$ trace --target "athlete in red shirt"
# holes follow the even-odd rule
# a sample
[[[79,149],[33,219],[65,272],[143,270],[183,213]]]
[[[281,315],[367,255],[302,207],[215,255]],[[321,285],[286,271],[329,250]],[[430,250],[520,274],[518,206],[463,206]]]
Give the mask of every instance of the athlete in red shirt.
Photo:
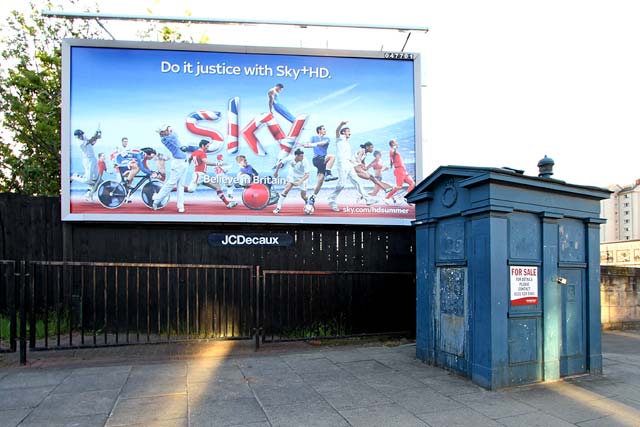
[[[395,193],[401,189],[404,183],[407,183],[409,186],[407,190],[407,193],[411,191],[415,187],[415,183],[412,177],[407,172],[400,154],[398,151],[398,145],[397,140],[393,139],[389,141],[389,146],[391,147],[390,154],[390,168],[393,169],[396,180],[396,184],[393,190],[386,196],[386,200],[391,201]]]
[[[218,166],[218,162],[212,161],[207,158],[207,150],[210,144],[210,141],[204,139],[199,142],[199,148],[191,154],[191,161],[195,167],[193,177],[191,183],[186,187],[185,191],[190,192],[194,192],[199,184],[207,186],[215,190],[219,198],[225,204],[227,208],[232,208],[236,206],[238,202],[229,201],[225,196],[220,185],[211,177],[206,174],[206,170],[208,165]]]

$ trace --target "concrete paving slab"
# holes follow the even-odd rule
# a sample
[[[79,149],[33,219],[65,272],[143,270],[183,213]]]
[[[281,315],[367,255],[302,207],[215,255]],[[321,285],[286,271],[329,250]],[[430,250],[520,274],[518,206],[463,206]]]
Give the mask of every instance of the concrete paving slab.
[[[21,427],[44,427],[42,426],[51,427],[100,427],[104,426],[108,416],[107,414],[99,414],[95,415],[77,416],[51,418],[44,420],[37,418],[33,419],[30,415],[18,425]]]
[[[73,417],[81,417],[97,415],[108,415],[111,411],[118,397],[119,390],[109,390],[105,391],[96,391],[77,393],[68,393],[52,394],[43,400],[41,404],[31,412],[28,418],[32,423],[38,420],[43,423],[47,423],[51,420],[63,420]]]
[[[109,365],[105,366],[83,367],[74,368],[71,375],[76,375],[80,376],[85,375],[113,375],[128,374],[131,370],[131,365]]]
[[[571,427],[575,425],[552,415],[539,411],[538,411],[501,418],[498,421],[503,425],[510,427]]]
[[[57,386],[67,378],[72,372],[70,369],[58,370],[28,370],[24,369],[12,372],[0,379],[0,390],[27,388],[53,386]]]
[[[494,393],[492,394],[476,393],[453,396],[452,398],[468,407],[490,418],[496,419],[506,417],[522,415],[527,413],[536,412],[537,409],[513,398],[507,395]]]
[[[190,384],[205,382],[220,382],[242,384],[246,383],[246,379],[243,373],[237,366],[223,367],[222,368],[216,366],[212,367],[189,367],[187,377],[187,382]]]
[[[0,411],[24,408],[33,408],[38,406],[53,390],[55,386],[51,385],[44,387],[23,388],[17,389],[8,389],[0,390]]]
[[[186,394],[187,390],[187,377],[144,377],[140,376],[135,378],[130,377],[123,387],[121,393],[121,397],[125,398],[144,397],[178,394]]]
[[[134,379],[139,377],[144,378],[152,377],[150,378],[166,377],[170,378],[181,377],[186,377],[187,373],[187,364],[184,362],[173,362],[175,363],[154,364],[139,366],[133,366],[130,372],[130,376]]]
[[[18,425],[23,419],[25,419],[32,409],[30,408],[19,408],[21,409],[16,409],[0,410],[0,427],[14,427]]]
[[[337,372],[342,372],[342,369],[336,366],[330,359],[324,358],[308,359],[310,358],[297,359],[293,359],[287,360],[287,364],[291,367],[292,370],[299,374],[310,373],[317,372],[328,373],[332,371]]]
[[[455,396],[465,394],[482,392],[484,389],[473,383],[468,379],[452,373],[446,373],[448,375],[427,377],[420,378],[421,382],[434,390],[447,396]]]
[[[326,372],[313,372],[300,374],[300,377],[304,383],[308,384],[318,391],[326,391],[335,389],[350,384],[361,384],[362,380],[343,370],[339,369]]]
[[[188,427],[189,423],[187,418],[181,418],[177,419],[173,419],[160,421],[155,421],[151,424],[147,423],[143,423],[129,424],[123,425],[120,427],[151,427],[149,426],[156,427]],[[108,426],[111,427],[111,425]]]
[[[409,411],[396,404],[381,405],[370,407],[345,410],[341,410],[340,412],[352,426],[363,427],[421,427],[428,426],[425,422],[421,420]]]
[[[432,427],[503,427],[503,425],[469,408],[461,407],[460,408],[427,412],[419,414],[416,416]]]
[[[427,387],[423,386],[422,387],[403,390],[398,391],[388,395],[394,402],[408,410],[414,414],[421,414],[433,412],[447,411],[452,409],[463,408],[464,405]]]
[[[389,404],[394,402],[374,388],[362,382],[356,383],[345,383],[333,388],[324,388],[318,391],[329,404],[338,410],[359,408],[378,405]]]
[[[140,424],[153,425],[158,421],[177,420],[181,423],[187,419],[188,413],[187,394],[181,394],[136,398],[122,398],[118,400],[107,422],[106,426],[111,426],[135,424]]]
[[[605,355],[604,375],[580,376],[556,382],[510,388],[495,392],[484,390],[467,379],[416,361],[414,346],[384,347],[295,345],[289,348],[275,344],[264,346],[261,352],[233,351],[233,345],[218,350],[215,345],[194,346],[152,345],[147,358],[142,344],[132,351],[123,346],[106,352],[85,350],[58,352],[49,359],[48,352],[36,352],[38,359],[28,367],[18,367],[17,363],[0,371],[0,426],[73,425],[176,426],[225,425],[257,427],[285,425],[376,426],[515,426],[635,426],[640,418],[640,357],[636,357],[640,332],[610,338],[604,333]],[[105,353],[116,359],[107,361]]]
[[[321,402],[306,402],[289,405],[284,405],[265,408],[266,413],[270,424],[274,427],[298,427],[302,426],[309,427],[346,427],[350,426],[345,419],[328,404]]]
[[[340,363],[339,366],[346,371],[357,377],[369,376],[375,374],[379,374],[390,373],[394,371],[387,366],[381,363],[374,359],[368,359],[364,360],[351,362]]]
[[[262,406],[264,407],[294,404],[308,402],[315,402],[322,399],[321,395],[309,385],[303,383],[299,384],[282,384],[278,385],[268,384],[252,384],[251,388]]]
[[[188,391],[189,404],[197,404],[201,401],[206,400],[229,400],[245,398],[249,399],[254,397],[252,390],[247,383],[226,382],[222,381],[216,381],[214,382],[201,382],[188,384],[187,393]]]
[[[335,363],[342,363],[362,361],[367,360],[371,360],[370,356],[361,352],[349,351],[341,349],[333,349],[330,351],[325,351],[324,353],[325,357]]]
[[[120,371],[122,372],[93,374],[78,374],[75,372],[65,379],[60,385],[55,388],[54,393],[64,393],[85,392],[105,390],[121,390],[128,378],[129,373],[125,371]]]
[[[244,425],[254,423],[263,423],[268,420],[263,410],[255,399],[251,398],[249,399],[219,400],[204,400],[195,406],[189,408],[189,417],[190,425],[197,426],[229,426]]]
[[[364,375],[360,377],[360,378],[369,385],[375,388],[381,392],[388,395],[392,395],[401,391],[413,388],[422,388],[425,386],[423,382],[412,378],[397,371],[392,371],[383,373]]]
[[[594,405],[594,401],[583,401],[585,402],[576,401],[570,398],[564,398],[557,396],[555,400],[542,404],[538,402],[530,402],[529,404],[536,407],[540,410],[571,423],[576,424],[601,418],[614,414],[613,407],[605,407],[601,405]]]

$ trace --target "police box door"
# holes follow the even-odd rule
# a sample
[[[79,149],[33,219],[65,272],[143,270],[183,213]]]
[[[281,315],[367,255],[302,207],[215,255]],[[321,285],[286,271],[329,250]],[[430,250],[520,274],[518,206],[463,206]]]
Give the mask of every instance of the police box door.
[[[586,372],[586,335],[585,294],[584,290],[585,282],[585,271],[581,268],[560,268],[558,272],[561,291],[561,299],[560,310],[561,322],[560,376],[566,376]]]

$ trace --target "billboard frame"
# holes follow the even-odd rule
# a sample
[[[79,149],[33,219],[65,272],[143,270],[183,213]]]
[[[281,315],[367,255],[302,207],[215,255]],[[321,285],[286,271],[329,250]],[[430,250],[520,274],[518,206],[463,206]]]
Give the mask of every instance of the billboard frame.
[[[68,178],[71,174],[71,162],[73,131],[71,124],[72,49],[76,47],[84,48],[177,51],[204,53],[273,55],[347,58],[362,59],[381,59],[411,61],[413,65],[413,108],[415,171],[414,179],[421,180],[423,151],[422,143],[420,61],[420,55],[416,53],[300,48],[172,43],[75,39],[64,39],[62,45],[62,65],[61,176],[61,197],[62,221],[129,222],[239,223],[310,224],[345,224],[345,217],[333,217],[311,215],[298,217],[284,216],[220,215],[208,215],[168,213],[150,215],[120,213],[116,214],[76,213],[71,210],[71,184]],[[366,225],[411,225],[413,218],[392,218],[368,217],[346,220],[350,223]],[[328,135],[334,142],[332,125],[327,124]]]

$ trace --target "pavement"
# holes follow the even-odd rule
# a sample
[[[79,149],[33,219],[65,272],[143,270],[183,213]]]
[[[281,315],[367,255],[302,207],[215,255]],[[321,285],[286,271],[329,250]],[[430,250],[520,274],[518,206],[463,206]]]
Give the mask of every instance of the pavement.
[[[640,426],[640,331],[603,332],[604,374],[578,376],[555,382],[509,388],[495,392],[484,390],[465,378],[415,360],[415,343],[405,342],[328,345],[300,343],[266,344],[256,353],[251,342],[241,341],[151,345],[29,353],[29,366],[18,366],[16,354],[0,354],[0,426],[332,426],[487,426]]]

